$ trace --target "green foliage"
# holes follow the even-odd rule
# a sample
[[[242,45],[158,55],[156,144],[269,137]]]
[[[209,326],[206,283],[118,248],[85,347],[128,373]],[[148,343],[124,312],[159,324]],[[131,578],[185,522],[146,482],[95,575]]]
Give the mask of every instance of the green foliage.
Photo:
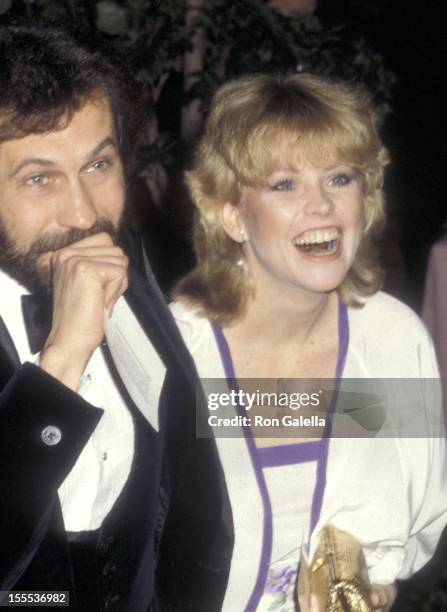
[[[383,65],[383,57],[369,48],[364,38],[352,40],[345,37],[343,27],[324,29],[317,17],[310,15],[285,17],[258,0],[240,0],[236,3],[225,0],[212,0],[207,2],[207,7],[204,13],[203,24],[206,34],[205,64],[202,76],[208,89],[213,89],[226,79],[250,72],[266,72],[274,74],[282,74],[296,72],[314,72],[318,74],[365,82],[376,99],[379,112],[383,115],[390,111],[391,91],[394,77]]]

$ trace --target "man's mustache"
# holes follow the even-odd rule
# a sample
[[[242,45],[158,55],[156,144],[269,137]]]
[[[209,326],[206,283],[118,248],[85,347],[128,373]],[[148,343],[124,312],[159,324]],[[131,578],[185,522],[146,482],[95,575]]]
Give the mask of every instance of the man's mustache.
[[[110,220],[105,218],[99,218],[93,226],[87,229],[72,228],[63,233],[51,234],[43,235],[35,241],[29,249],[28,256],[34,257],[38,257],[46,253],[60,250],[78,242],[84,239],[99,233],[106,233],[111,237],[114,245],[116,242],[118,230]]]

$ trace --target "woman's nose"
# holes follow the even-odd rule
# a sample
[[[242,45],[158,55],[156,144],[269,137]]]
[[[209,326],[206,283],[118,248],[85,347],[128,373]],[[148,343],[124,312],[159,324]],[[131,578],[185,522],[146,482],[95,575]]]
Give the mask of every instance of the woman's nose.
[[[309,187],[306,191],[304,210],[306,214],[326,216],[332,211],[333,204],[330,196],[321,185]]]

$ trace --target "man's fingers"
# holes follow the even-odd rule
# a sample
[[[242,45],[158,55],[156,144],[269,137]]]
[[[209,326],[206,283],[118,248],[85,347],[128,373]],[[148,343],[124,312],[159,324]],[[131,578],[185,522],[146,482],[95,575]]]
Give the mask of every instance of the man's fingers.
[[[121,259],[128,264],[128,258],[119,247],[111,246],[102,246],[78,248],[74,246],[70,246],[63,249],[52,254],[52,265],[54,270],[64,265],[68,261],[74,259],[96,259],[100,260],[109,257],[116,257]]]
[[[117,276],[121,277],[127,275],[128,263],[128,258],[119,251],[114,251],[113,254],[103,255],[100,257],[94,256],[90,257],[86,257],[77,253],[70,256],[66,254],[58,256],[53,266],[53,280],[56,294],[58,289],[66,288],[69,284],[73,284],[79,287],[84,286],[87,282],[88,288],[93,284],[104,288],[109,282],[114,280]]]
[[[127,270],[128,264],[127,259],[117,255],[110,255],[99,258],[91,257],[74,256],[66,260],[65,265],[67,269],[68,273],[75,273],[84,274],[93,273],[104,274],[107,276],[108,272],[116,268],[118,270],[122,269]]]
[[[105,288],[104,297],[104,305],[109,317],[112,315],[114,306],[119,297],[127,290],[128,286],[128,278],[126,274],[120,278],[117,277],[115,280],[107,284]]]
[[[104,308],[110,311],[117,299],[127,288],[127,258],[109,256],[101,259],[95,258],[72,257],[55,271],[54,312],[64,310],[77,311],[81,308],[87,313],[86,309],[99,307],[101,314]],[[97,306],[93,306],[96,301]]]
[[[85,255],[91,256],[111,253],[116,252],[123,254],[122,250],[117,246],[114,243],[111,237],[106,233],[100,233],[88,237],[67,246],[51,252],[52,260],[53,265],[65,260],[66,258],[81,252]]]
[[[72,246],[81,248],[91,246],[100,246],[113,245],[114,243],[112,238],[109,234],[105,232],[101,232],[87,237],[80,240],[65,248],[69,248]]]

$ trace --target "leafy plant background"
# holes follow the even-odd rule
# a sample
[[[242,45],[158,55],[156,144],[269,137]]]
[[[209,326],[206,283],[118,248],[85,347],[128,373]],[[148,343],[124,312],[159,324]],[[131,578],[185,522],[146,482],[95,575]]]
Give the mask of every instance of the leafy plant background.
[[[192,259],[188,234],[191,220],[191,208],[181,180],[182,170],[201,129],[211,94],[223,81],[243,74],[257,72],[284,74],[306,71],[363,82],[373,94],[379,116],[385,118],[391,109],[394,75],[384,64],[383,56],[368,44],[358,18],[354,28],[351,24],[323,25],[314,12],[317,0],[236,0],[0,0],[1,21],[18,15],[45,21],[55,20],[76,22],[100,36],[108,38],[127,59],[146,88],[149,107],[139,155],[139,179],[133,189],[133,199],[141,224],[145,228],[157,276],[166,289],[179,274],[191,265]],[[359,15],[370,25],[380,21],[380,6],[384,1],[355,0]]]

